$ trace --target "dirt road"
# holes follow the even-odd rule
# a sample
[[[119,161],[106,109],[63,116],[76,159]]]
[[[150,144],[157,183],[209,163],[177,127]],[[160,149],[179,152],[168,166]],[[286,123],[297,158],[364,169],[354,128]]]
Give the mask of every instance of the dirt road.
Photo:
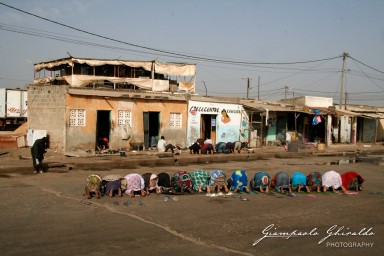
[[[272,175],[282,170],[291,174],[297,170],[306,174],[312,171],[324,172],[332,169],[341,173],[350,170],[359,171],[366,180],[364,190],[357,195],[325,194],[315,194],[309,198],[305,192],[295,197],[278,194],[271,196],[256,194],[241,194],[249,201],[243,201],[237,196],[211,198],[203,194],[183,195],[177,196],[178,201],[172,200],[164,201],[164,196],[151,195],[145,198],[137,197],[132,199],[128,197],[92,199],[88,202],[83,195],[86,176],[93,173],[92,169],[83,170],[75,169],[65,173],[50,172],[40,175],[9,174],[1,176],[0,191],[1,198],[0,225],[0,249],[2,255],[180,255],[309,255],[384,255],[384,215],[384,177],[383,166],[362,162],[339,165],[333,165],[341,161],[340,157],[309,157],[284,159],[274,158],[263,160],[195,165],[146,167],[97,171],[100,175],[154,172],[158,173],[164,171],[172,174],[180,170],[192,171],[199,169],[207,170],[222,169],[229,175],[234,169],[245,169],[250,179],[258,171],[269,171]],[[338,235],[328,236],[341,228]]]

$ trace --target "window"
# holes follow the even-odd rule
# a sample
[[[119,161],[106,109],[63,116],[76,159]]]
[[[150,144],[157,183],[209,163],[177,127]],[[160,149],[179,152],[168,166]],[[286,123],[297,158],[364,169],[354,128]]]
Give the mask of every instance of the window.
[[[171,111],[170,116],[170,125],[169,123],[170,127],[172,127],[177,128],[182,127],[182,117],[181,113],[172,113]]]
[[[86,119],[86,111],[83,109],[71,109],[70,112],[69,122],[69,126],[85,126],[86,122],[85,117]]]
[[[131,111],[125,110],[119,110],[118,113],[118,126],[122,126],[126,124],[132,125],[131,124]]]

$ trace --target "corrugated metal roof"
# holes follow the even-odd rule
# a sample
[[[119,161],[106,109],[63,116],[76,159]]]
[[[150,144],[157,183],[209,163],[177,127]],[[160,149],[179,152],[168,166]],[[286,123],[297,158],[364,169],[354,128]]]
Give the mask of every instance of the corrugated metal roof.
[[[266,110],[270,111],[285,112],[305,112],[302,107],[292,105],[288,104],[272,104],[268,103],[252,102],[254,103],[248,102],[242,102],[241,104],[246,107],[253,109],[266,111]]]

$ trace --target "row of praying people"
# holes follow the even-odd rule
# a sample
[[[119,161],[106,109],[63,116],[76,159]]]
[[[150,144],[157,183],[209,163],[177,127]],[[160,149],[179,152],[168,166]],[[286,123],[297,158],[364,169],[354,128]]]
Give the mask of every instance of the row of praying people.
[[[226,172],[221,170],[213,170],[209,172],[202,170],[196,170],[192,172],[188,172],[184,170],[176,172],[172,177],[167,173],[163,172],[158,174],[152,173],[145,173],[141,175],[136,173],[132,173],[125,176],[115,175],[107,175],[103,177],[96,174],[89,175],[86,180],[85,193],[89,200],[93,195],[98,199],[104,194],[112,197],[116,195],[122,197],[124,194],[132,197],[139,196],[147,196],[151,193],[162,194],[182,194],[186,192],[192,193],[196,192],[217,193],[232,193],[242,192],[249,193],[253,192],[264,193],[270,193],[270,190],[281,193],[291,193],[295,191],[299,192],[304,191],[308,193],[312,191],[321,192],[342,190],[340,191],[345,192],[348,190],[363,191],[362,185],[365,180],[359,173],[351,171],[346,172],[342,174],[332,170],[322,174],[319,172],[312,172],[307,175],[300,172],[294,172],[291,177],[287,172],[281,171],[272,177],[265,171],[256,172],[253,178],[249,182],[247,172],[239,169],[232,172],[231,176],[227,178]]]
[[[239,154],[244,147],[245,147],[245,143],[239,142],[241,141],[229,142],[219,142],[215,145],[214,145],[212,140],[208,138],[204,141],[203,139],[197,139],[190,147],[189,145],[190,154],[212,154],[216,153],[217,154],[221,153],[228,154],[238,152]]]

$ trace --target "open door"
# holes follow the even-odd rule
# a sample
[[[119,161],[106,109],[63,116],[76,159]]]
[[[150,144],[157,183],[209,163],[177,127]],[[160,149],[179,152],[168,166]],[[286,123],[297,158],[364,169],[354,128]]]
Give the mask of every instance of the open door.
[[[148,149],[157,146],[157,142],[159,138],[160,132],[160,112],[143,112],[143,117],[144,137],[144,147]]]
[[[100,140],[101,139],[106,139],[108,142],[108,146],[109,148],[109,144],[110,136],[109,138],[110,132],[110,127],[111,129],[110,121],[110,117],[111,111],[99,110],[98,112],[97,110],[96,130],[96,144],[95,142],[96,148],[95,148],[96,150]]]
[[[200,125],[201,123],[200,133],[200,137],[205,140],[205,139],[209,138],[212,139],[212,140],[215,145],[216,141],[216,115],[204,114],[201,115],[201,120]]]

